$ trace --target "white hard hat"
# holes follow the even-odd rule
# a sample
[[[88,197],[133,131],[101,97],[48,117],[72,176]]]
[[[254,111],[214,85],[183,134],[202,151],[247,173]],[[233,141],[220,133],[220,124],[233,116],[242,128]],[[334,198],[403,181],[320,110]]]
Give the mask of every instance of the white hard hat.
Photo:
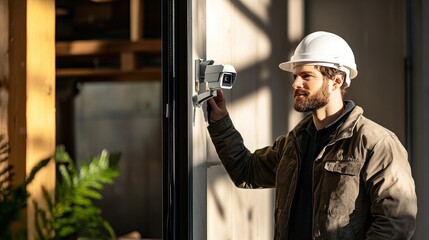
[[[321,31],[314,32],[306,36],[299,44],[296,48],[294,54],[288,62],[281,63],[279,66],[282,70],[292,72],[295,66],[302,65],[316,65],[330,67],[338,69],[346,73],[346,80],[347,86],[350,86],[350,80],[356,77],[358,73],[353,51],[344,39],[337,35],[332,33]]]

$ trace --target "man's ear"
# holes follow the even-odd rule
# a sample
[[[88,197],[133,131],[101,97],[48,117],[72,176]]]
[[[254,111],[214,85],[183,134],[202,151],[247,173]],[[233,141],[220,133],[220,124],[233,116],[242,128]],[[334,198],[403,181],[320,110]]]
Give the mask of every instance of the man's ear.
[[[338,88],[339,90],[344,83],[345,85],[345,78],[344,76],[340,74],[336,74],[334,78],[334,85],[333,83],[334,90]]]

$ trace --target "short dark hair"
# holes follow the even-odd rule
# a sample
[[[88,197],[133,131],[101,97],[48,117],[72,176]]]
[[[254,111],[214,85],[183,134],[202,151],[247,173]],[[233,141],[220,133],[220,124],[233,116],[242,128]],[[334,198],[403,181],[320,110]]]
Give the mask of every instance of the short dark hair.
[[[341,87],[341,92],[342,96],[344,96],[346,92],[348,86],[346,82],[345,84],[346,74],[345,72],[338,69],[324,66],[315,66],[315,68],[319,70],[323,76],[327,78],[328,79],[334,79],[336,75],[341,75],[343,76],[344,82],[342,86]]]

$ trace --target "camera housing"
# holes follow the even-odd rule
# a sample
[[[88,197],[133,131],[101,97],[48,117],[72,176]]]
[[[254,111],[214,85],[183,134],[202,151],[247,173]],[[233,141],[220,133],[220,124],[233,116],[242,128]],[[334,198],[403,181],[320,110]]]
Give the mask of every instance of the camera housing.
[[[235,68],[231,65],[207,65],[205,70],[205,74],[204,79],[207,84],[209,89],[213,90],[221,88],[224,89],[230,89],[232,88],[236,78],[237,74]]]
[[[214,61],[212,60],[208,60],[197,59],[195,62],[195,76],[196,88],[199,92],[199,87],[202,83],[206,82],[206,91],[199,94],[193,96],[192,99],[194,107],[201,107],[203,103],[217,95],[217,89],[230,89],[232,88],[237,76],[237,73],[235,69],[232,65],[213,65]]]

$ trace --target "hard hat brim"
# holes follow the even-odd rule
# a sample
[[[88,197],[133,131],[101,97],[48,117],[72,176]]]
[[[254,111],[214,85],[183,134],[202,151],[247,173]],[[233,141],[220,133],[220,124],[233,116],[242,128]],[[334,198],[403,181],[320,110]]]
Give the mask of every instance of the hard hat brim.
[[[326,66],[335,68],[339,69],[339,68],[331,66],[326,65],[328,64],[332,64],[332,62],[323,62],[317,59],[313,60],[307,59],[304,61],[292,61],[284,62],[279,64],[279,68],[283,70],[283,71],[292,72],[296,66],[303,65],[307,65],[305,64],[311,65],[315,65]],[[354,68],[347,66],[343,66],[346,68],[350,71],[350,79],[352,79],[356,77],[357,75],[357,70]]]

